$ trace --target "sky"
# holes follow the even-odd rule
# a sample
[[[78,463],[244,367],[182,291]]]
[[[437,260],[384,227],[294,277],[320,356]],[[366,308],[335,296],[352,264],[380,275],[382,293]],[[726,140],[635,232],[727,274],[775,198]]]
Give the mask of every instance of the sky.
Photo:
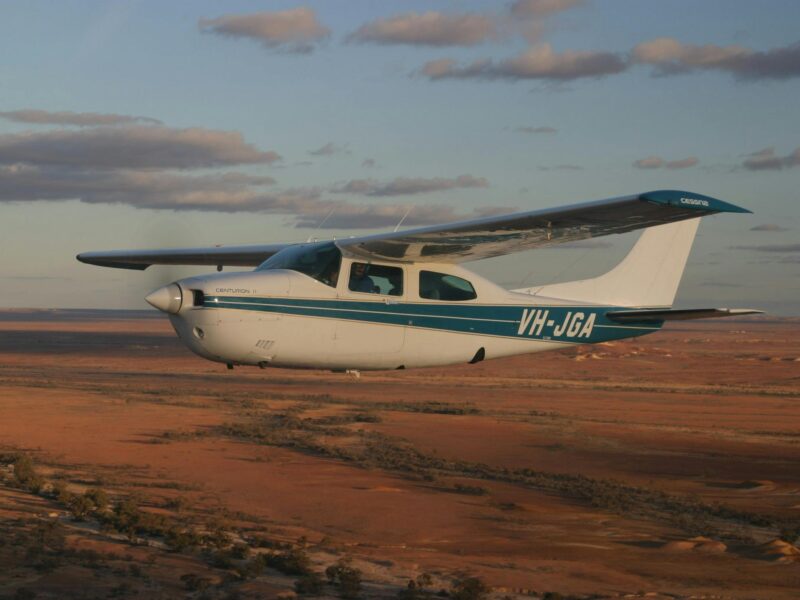
[[[374,1],[362,0],[193,2],[28,0],[0,3],[0,260],[1,306],[23,308],[146,308],[142,297],[156,286],[203,270],[155,266],[142,273],[92,267],[75,261],[76,253],[92,250],[302,241],[369,233],[393,228],[407,212],[403,226],[433,224],[488,214],[543,208],[658,189],[685,189],[749,208],[754,215],[720,215],[703,220],[676,302],[681,307],[753,307],[778,315],[800,315],[800,32],[800,4],[794,0],[642,0]],[[610,236],[572,247],[532,251],[465,265],[511,289],[590,276],[614,266],[636,238]]]

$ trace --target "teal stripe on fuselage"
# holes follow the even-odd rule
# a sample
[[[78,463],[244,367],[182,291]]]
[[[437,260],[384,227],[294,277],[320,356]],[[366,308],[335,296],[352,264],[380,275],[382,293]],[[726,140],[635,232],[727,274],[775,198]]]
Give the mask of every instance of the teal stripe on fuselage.
[[[581,343],[594,343],[643,335],[660,329],[662,323],[634,324],[621,325],[608,319],[604,313],[619,307],[486,305],[444,303],[370,302],[361,301],[282,298],[265,298],[241,296],[205,296],[205,307],[267,312],[414,327],[462,333],[551,341]]]

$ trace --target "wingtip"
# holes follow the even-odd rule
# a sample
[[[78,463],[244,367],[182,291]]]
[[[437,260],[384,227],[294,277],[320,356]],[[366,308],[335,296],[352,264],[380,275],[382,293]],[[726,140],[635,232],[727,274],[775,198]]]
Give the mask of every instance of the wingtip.
[[[642,194],[641,198],[647,201],[656,203],[701,211],[708,213],[742,213],[753,214],[750,210],[716,198],[693,192],[678,190],[657,190]]]

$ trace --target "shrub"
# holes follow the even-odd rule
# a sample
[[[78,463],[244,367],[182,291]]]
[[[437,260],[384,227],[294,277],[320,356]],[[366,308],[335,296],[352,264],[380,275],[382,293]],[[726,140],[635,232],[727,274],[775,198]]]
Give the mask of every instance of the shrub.
[[[52,493],[53,497],[61,504],[68,505],[74,495],[70,492],[69,492],[65,483],[61,481],[57,481],[57,482],[53,484]]]
[[[94,507],[94,510],[102,510],[106,509],[109,503],[109,499],[107,493],[103,490],[99,488],[93,488],[85,491],[84,497],[91,501]]]
[[[459,578],[454,581],[450,591],[450,595],[453,600],[484,600],[490,591],[489,587],[479,577],[466,577]]]
[[[307,575],[311,573],[311,562],[309,557],[305,550],[298,548],[293,548],[282,552],[272,553],[267,555],[267,565],[287,575]]]
[[[233,558],[242,560],[248,558],[250,551],[250,549],[248,545],[242,543],[238,543],[233,545],[231,549],[231,553]]]
[[[193,573],[188,573],[181,576],[180,579],[184,582],[184,586],[187,591],[201,591],[207,589],[211,584],[211,580],[206,577],[199,576]]]
[[[319,574],[312,572],[296,580],[294,586],[295,592],[298,594],[310,596],[318,596],[322,594],[324,589],[324,582]]]
[[[423,573],[414,580],[409,580],[406,588],[402,589],[398,592],[397,597],[400,600],[420,600],[431,597],[430,591],[426,589],[432,582],[431,576],[427,573]]]
[[[182,529],[176,526],[171,526],[166,532],[165,543],[171,552],[181,552],[185,550],[199,546],[202,541],[201,536],[193,529]]]
[[[24,454],[20,454],[15,459],[13,463],[14,473],[14,480],[17,485],[34,493],[38,493],[41,489],[44,483],[42,479],[36,472],[30,457]]]
[[[361,590],[362,575],[361,571],[351,566],[349,559],[341,559],[335,564],[328,567],[325,572],[328,579],[331,583],[337,586],[341,597],[350,600],[357,599]]]
[[[785,526],[781,528],[779,534],[779,538],[784,541],[791,544],[795,544],[800,537],[800,525],[796,525],[792,526]]]
[[[73,519],[77,521],[83,521],[94,511],[95,506],[91,499],[85,495],[73,495],[68,504],[68,508]]]
[[[489,492],[487,488],[480,486],[476,486],[460,484],[456,484],[453,489],[454,492],[467,495],[475,495],[480,496],[488,494]]]

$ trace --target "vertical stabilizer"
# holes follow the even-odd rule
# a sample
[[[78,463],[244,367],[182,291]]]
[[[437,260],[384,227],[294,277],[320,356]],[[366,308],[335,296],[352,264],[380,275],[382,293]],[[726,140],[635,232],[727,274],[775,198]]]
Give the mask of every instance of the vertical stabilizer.
[[[626,257],[612,270],[595,278],[517,290],[513,291],[539,296],[591,303],[630,307],[668,307],[672,305],[695,237],[700,218],[651,227],[645,230]]]

